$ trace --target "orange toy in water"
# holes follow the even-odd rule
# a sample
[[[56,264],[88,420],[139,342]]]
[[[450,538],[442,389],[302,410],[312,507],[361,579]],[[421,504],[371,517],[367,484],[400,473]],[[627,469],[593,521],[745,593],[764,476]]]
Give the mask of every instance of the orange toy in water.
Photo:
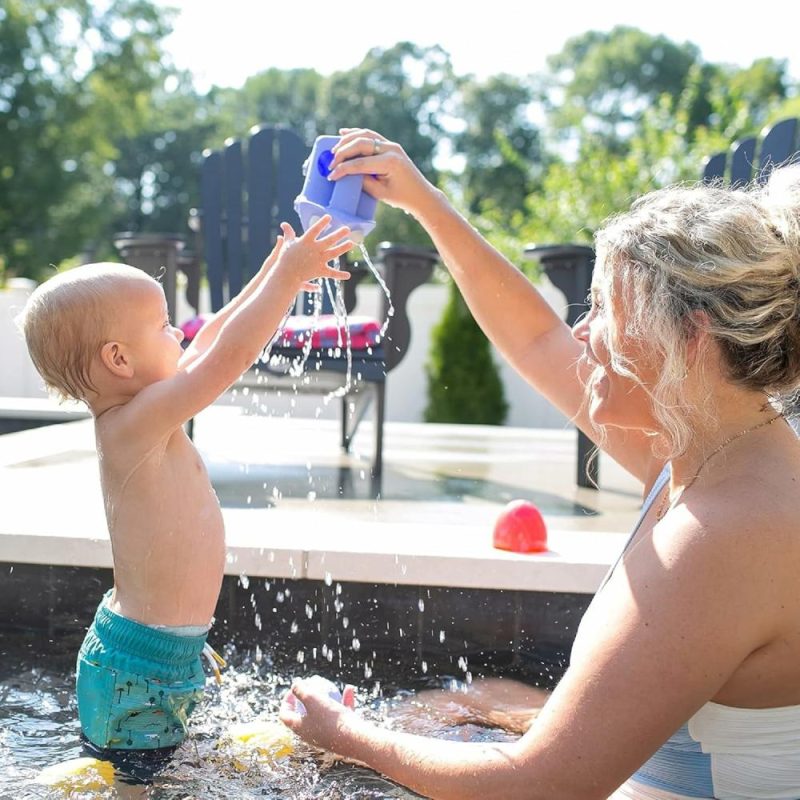
[[[493,546],[499,549],[522,553],[542,552],[547,550],[547,535],[546,526],[541,513],[534,503],[524,500],[514,500],[507,504],[496,520],[493,535]]]

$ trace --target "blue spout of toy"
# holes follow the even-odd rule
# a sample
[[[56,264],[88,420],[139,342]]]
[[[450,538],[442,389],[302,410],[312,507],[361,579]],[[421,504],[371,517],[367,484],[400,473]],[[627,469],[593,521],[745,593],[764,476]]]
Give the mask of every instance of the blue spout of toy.
[[[363,175],[349,175],[334,181],[328,180],[333,154],[331,149],[339,140],[339,136],[323,135],[315,140],[311,153],[304,165],[305,180],[301,193],[294,201],[294,207],[305,231],[326,213],[333,218],[327,230],[332,230],[345,225],[349,227],[353,241],[362,241],[375,225],[374,219],[377,201],[363,190]]]

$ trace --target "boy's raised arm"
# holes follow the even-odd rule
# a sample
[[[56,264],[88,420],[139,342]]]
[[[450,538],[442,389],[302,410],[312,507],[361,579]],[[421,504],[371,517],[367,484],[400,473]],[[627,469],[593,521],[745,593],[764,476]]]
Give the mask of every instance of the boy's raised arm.
[[[273,249],[259,269],[242,290],[221,309],[205,322],[185,351],[180,363],[181,369],[186,367],[204,353],[213,342],[222,326],[234,311],[255,292],[267,276],[279,257],[285,239],[291,241],[295,239],[295,234],[289,223],[282,223],[283,236],[279,236]],[[314,283],[304,282],[300,288],[305,291],[316,291],[320,288]]]
[[[290,304],[306,282],[319,277],[347,279],[350,274],[329,266],[329,262],[344,254],[353,246],[348,229],[341,228],[329,234],[321,235],[331,220],[326,215],[296,239],[290,227],[271,264],[269,258],[243,294],[221,312],[200,351],[182,360],[175,375],[147,386],[117,412],[118,424],[137,428],[137,436],[155,442],[211,404],[254,363],[282,320]]]

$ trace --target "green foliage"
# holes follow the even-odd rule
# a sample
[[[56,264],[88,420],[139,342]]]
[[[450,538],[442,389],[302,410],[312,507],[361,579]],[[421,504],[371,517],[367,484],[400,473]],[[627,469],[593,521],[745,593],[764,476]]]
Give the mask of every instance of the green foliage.
[[[170,92],[160,87],[150,95],[150,112],[147,127],[123,137],[114,137],[116,157],[112,165],[115,191],[115,212],[111,225],[113,231],[130,230],[141,232],[172,232],[188,234],[187,223],[190,209],[199,203],[199,177],[202,152],[217,136],[218,121],[202,111],[202,104],[186,75],[173,75],[170,81]]]
[[[149,93],[159,80],[161,54],[157,45],[169,30],[166,16],[147,0],[111,0],[99,6],[83,0],[7,0],[0,9],[0,123],[0,147],[0,260],[11,273],[38,277],[49,264],[58,263],[104,236],[115,207],[114,183],[110,168],[116,155],[115,138],[140,129],[147,114]]]
[[[428,382],[428,402],[424,419],[429,422],[487,424],[503,424],[508,409],[497,367],[493,360],[490,344],[472,316],[456,286],[451,281],[447,305],[440,321],[434,328],[426,371]]]
[[[380,131],[400,143],[408,154],[425,174],[436,181],[437,173],[433,163],[438,137],[443,134],[441,110],[456,88],[449,57],[440,47],[423,48],[407,42],[401,42],[388,49],[375,48],[369,51],[361,63],[353,70],[334,73],[325,81],[317,114],[321,129],[333,134],[343,127],[363,127]]]
[[[602,136],[611,148],[620,140],[624,140],[652,102],[656,101],[661,95],[678,96],[685,87],[690,70],[699,60],[698,47],[688,43],[679,45],[662,35],[654,36],[628,26],[618,26],[607,32],[591,31],[568,40],[561,52],[550,57],[548,63],[559,91],[554,93],[553,116],[558,128],[571,129]]]
[[[318,111],[324,91],[325,78],[313,69],[297,69],[282,71],[274,67],[249,78],[240,89],[215,89],[209,95],[215,106],[220,142],[227,137],[244,138],[252,127],[259,125],[278,125],[288,127],[310,142],[319,134],[328,132],[320,128],[321,120]]]
[[[530,119],[528,111],[532,100],[532,87],[523,80],[507,75],[499,75],[482,82],[467,79],[462,83],[460,116],[465,129],[453,136],[455,152],[464,158],[464,168],[459,179],[465,202],[470,212],[476,213],[487,198],[510,213],[523,209],[525,197],[534,189],[545,158],[540,132]]]

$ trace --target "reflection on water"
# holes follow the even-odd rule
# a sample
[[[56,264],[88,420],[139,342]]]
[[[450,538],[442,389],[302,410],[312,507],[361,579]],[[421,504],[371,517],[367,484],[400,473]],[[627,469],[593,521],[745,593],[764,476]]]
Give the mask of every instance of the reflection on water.
[[[218,465],[212,472],[212,481],[222,506],[231,508],[264,507],[274,505],[273,487],[280,486],[280,498],[308,498],[311,490],[314,499],[369,499],[377,494],[365,468],[279,464],[248,464],[245,473],[238,467],[226,471]],[[380,492],[380,499],[414,502],[428,501],[462,503],[475,499],[504,504],[515,498],[534,502],[544,514],[555,516],[595,516],[598,511],[576,501],[567,495],[517,486],[494,480],[428,472],[415,475],[411,472],[384,467]]]
[[[209,682],[206,699],[192,718],[192,736],[177,752],[170,767],[147,790],[122,786],[104,793],[92,792],[90,797],[196,798],[279,798],[299,800],[306,798],[346,799],[415,798],[419,796],[398,786],[371,771],[315,754],[299,741],[295,755],[273,765],[257,761],[237,765],[219,745],[220,736],[234,723],[275,717],[290,676],[276,674],[266,664],[247,661],[227,670],[222,687]],[[4,661],[0,673],[0,798],[53,798],[52,790],[31,783],[42,768],[81,755],[74,690],[73,656],[59,646],[57,656],[20,657],[3,648]],[[416,693],[421,689],[445,685],[463,694],[464,684],[450,680],[418,683],[415,688],[386,687],[358,692],[358,705],[372,719],[443,738],[498,741],[512,738],[511,734],[478,725],[456,725],[439,713],[414,713]]]

